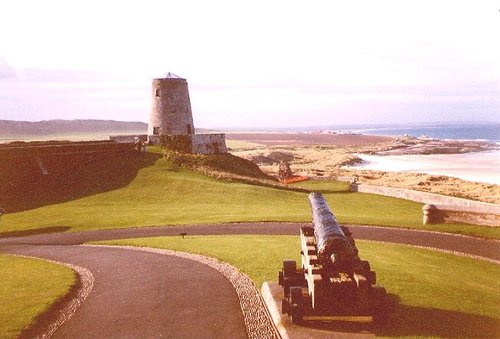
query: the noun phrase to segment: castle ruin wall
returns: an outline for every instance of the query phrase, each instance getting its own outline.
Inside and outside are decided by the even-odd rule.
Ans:
[[[212,154],[227,153],[227,149],[225,141],[225,134],[196,134],[192,135],[192,152],[196,154]]]

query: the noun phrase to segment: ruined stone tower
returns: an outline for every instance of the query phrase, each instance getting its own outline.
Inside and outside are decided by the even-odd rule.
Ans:
[[[148,129],[148,142],[154,144],[161,144],[167,148],[182,152],[204,154],[215,154],[227,152],[224,134],[195,134],[190,100],[187,81],[170,72],[164,78],[154,79],[152,85],[152,107]]]
[[[165,78],[154,79],[152,83],[152,107],[148,131],[148,139],[154,142],[158,142],[160,135],[177,135],[194,134],[194,129],[192,113],[187,81],[172,73],[168,73]]]

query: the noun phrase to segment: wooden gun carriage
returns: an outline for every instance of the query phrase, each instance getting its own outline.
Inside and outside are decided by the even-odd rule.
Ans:
[[[344,316],[370,316],[375,323],[385,322],[390,311],[390,306],[386,291],[383,287],[375,286],[376,280],[376,273],[370,269],[368,261],[360,259],[354,240],[348,228],[344,226],[340,226],[321,193],[310,193],[309,198],[313,218],[312,225],[303,226],[300,231],[302,266],[298,269],[296,262],[291,260],[284,260],[282,269],[279,273],[279,284],[284,288],[284,297],[282,301],[282,313],[290,315],[293,323],[299,323],[305,320],[330,320],[340,319]]]

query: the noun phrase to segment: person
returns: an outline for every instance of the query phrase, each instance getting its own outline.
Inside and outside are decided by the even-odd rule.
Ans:
[[[278,174],[280,182],[281,181],[283,181],[292,177],[293,177],[293,174],[288,163],[282,160],[283,161],[280,161]]]
[[[135,140],[134,145],[135,143],[135,150],[142,153],[143,151],[144,153],[144,143],[137,137],[135,137],[134,140]]]

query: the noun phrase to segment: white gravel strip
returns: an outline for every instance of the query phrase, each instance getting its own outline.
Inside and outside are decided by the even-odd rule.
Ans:
[[[249,338],[261,339],[266,338],[280,338],[280,336],[262,298],[251,279],[233,266],[213,258],[202,255],[183,252],[145,247],[123,246],[93,245],[80,245],[83,246],[91,246],[121,248],[132,250],[141,251],[165,255],[175,256],[196,261],[209,266],[223,274],[231,283],[235,289],[239,299],[247,332]]]
[[[73,316],[77,309],[84,301],[92,291],[94,284],[94,276],[88,269],[75,265],[70,264],[47,259],[38,257],[29,256],[12,254],[7,254],[10,255],[26,258],[43,260],[49,262],[68,267],[77,273],[81,286],[77,292],[77,294],[72,300],[65,304],[59,312],[59,315],[55,321],[40,335],[36,338],[45,339],[50,338],[62,324]]]
[[[342,226],[357,228],[355,227],[362,228],[369,228],[386,229],[405,230],[415,232],[423,233],[427,233],[439,235],[466,238],[474,239],[484,241],[489,241],[495,243],[499,243],[500,245],[500,240],[491,238],[482,238],[475,236],[468,235],[456,233],[452,233],[440,231],[430,230],[425,230],[409,228],[396,227],[386,226],[364,225],[345,224]],[[361,240],[363,239],[358,239]],[[403,244],[405,243],[400,243]]]
[[[488,262],[495,264],[500,264],[500,261],[494,259],[466,253],[462,252],[443,249],[427,246],[414,245],[401,243],[394,243],[397,244],[417,248],[435,251],[460,256],[471,258],[476,260],[480,260]],[[373,240],[363,240],[361,241],[365,241],[388,244],[388,242]]]

